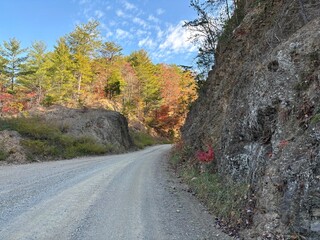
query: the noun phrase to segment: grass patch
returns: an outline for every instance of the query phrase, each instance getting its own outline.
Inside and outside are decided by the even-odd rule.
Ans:
[[[135,147],[136,146],[140,149],[142,149],[148,146],[150,146],[158,144],[165,144],[169,143],[169,141],[162,139],[153,137],[147,133],[134,131],[130,131],[130,134],[134,143]]]
[[[79,156],[94,155],[100,155],[108,153],[113,151],[113,147],[108,145],[105,145],[97,143],[96,142],[95,140],[89,137],[85,136],[86,137],[81,137],[69,143],[64,153],[64,157],[67,158],[71,158]]]
[[[248,189],[248,186],[244,184],[234,182],[230,180],[226,180],[226,177],[222,178],[219,174],[215,174],[206,172],[200,174],[199,171],[194,168],[186,168],[181,171],[181,175],[187,183],[210,210],[214,212],[215,215],[226,222],[234,224],[240,223],[238,222],[242,220],[242,215],[245,208],[246,202],[246,197]]]
[[[49,124],[42,120],[38,118],[26,118],[22,117],[24,118],[1,119],[0,122],[1,125],[0,130],[13,130],[18,132],[23,136],[30,138],[47,140],[56,138],[61,132],[58,128],[53,125]]]
[[[192,155],[192,148],[185,146],[182,142],[175,145],[171,154],[170,161],[173,166],[182,178],[196,194],[199,199],[220,219],[229,226],[237,228],[246,224],[245,220],[249,218],[247,212],[248,198],[249,188],[247,184],[232,181],[232,180],[215,172],[208,166],[207,171],[201,173],[199,169],[199,163],[190,157]]]
[[[320,122],[320,113],[318,113],[312,117],[311,120],[311,124],[316,124]]]
[[[79,156],[94,155],[101,155],[115,151],[113,145],[106,145],[98,143],[96,140],[88,136],[74,137],[63,132],[63,130],[51,123],[48,123],[39,118],[16,118],[14,119],[0,119],[0,130],[11,130],[19,132],[23,136],[22,145],[26,149],[29,160],[42,159],[73,158]]]
[[[0,150],[0,161],[4,161],[8,158],[9,154],[5,151],[1,149]]]
[[[9,153],[5,150],[3,144],[4,144],[2,140],[0,143],[0,161],[4,161],[9,157]]]
[[[50,142],[41,140],[27,139],[25,139],[21,141],[22,146],[27,150],[27,156],[29,160],[34,160],[34,159],[39,157],[40,156],[42,158],[59,157],[60,153],[55,145],[52,145]]]

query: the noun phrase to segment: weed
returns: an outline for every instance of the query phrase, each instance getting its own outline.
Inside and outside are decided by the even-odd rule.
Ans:
[[[148,146],[154,145],[158,143],[159,143],[156,139],[148,134],[143,132],[131,131],[130,130],[130,134],[133,140],[135,146],[136,146],[140,149],[141,149]]]
[[[178,168],[182,163],[186,161],[187,156],[190,156],[192,153],[192,149],[181,141],[175,144],[171,153],[171,159],[170,157],[171,163],[174,168]]]
[[[313,124],[319,123],[320,121],[320,113],[317,113],[317,114],[313,116],[310,123]]]
[[[200,174],[195,168],[189,169],[185,168],[182,172],[182,176],[196,193],[198,196],[219,218],[235,223],[242,219],[242,213],[246,206],[246,202],[245,197],[248,190],[247,185],[240,183],[235,183],[231,180],[227,181],[218,174],[214,174],[206,172]]]
[[[208,150],[206,151],[198,151],[196,154],[198,160],[203,163],[209,163],[213,161],[214,159],[214,152],[212,146],[209,145],[207,146]]]
[[[79,156],[92,155],[100,155],[115,151],[114,146],[101,144],[97,142],[94,138],[87,136],[83,136],[77,137],[69,135],[63,132],[63,130],[54,124],[45,122],[44,120],[37,118],[18,118],[14,119],[0,119],[0,131],[5,129],[19,132],[24,138],[21,142],[23,146],[26,150],[28,155],[28,159],[39,159],[43,158],[47,159],[66,158],[71,158]],[[6,156],[2,153],[3,158]]]
[[[4,161],[8,158],[9,154],[5,151],[1,149],[0,150],[0,161]]]
[[[61,133],[61,132],[57,127],[48,124],[42,120],[38,118],[28,118],[22,117],[24,118],[20,118],[6,119],[1,121],[5,124],[4,125],[1,129],[2,130],[6,129],[15,131],[19,132],[22,136],[28,137],[36,139],[47,139],[54,138],[56,135]]]
[[[233,226],[237,226],[240,224],[246,224],[243,218],[246,218],[245,213],[247,206],[248,185],[243,183],[237,183],[229,179],[225,176],[222,176],[217,173],[212,173],[215,171],[208,171],[200,172],[196,165],[192,165],[192,162],[187,162],[185,157],[190,156],[191,148],[182,143],[175,145],[175,147],[171,154],[171,162],[177,170],[182,179],[193,189],[199,199],[203,201],[209,210],[213,211],[216,216]],[[211,150],[209,146],[207,150]],[[209,155],[209,151],[205,153]],[[209,159],[213,159],[212,155]]]
[[[59,152],[57,148],[49,143],[49,142],[38,140],[29,139],[25,139],[21,141],[22,146],[26,149],[27,149],[29,158],[32,158],[32,156],[41,156],[45,157],[52,156],[59,156]]]

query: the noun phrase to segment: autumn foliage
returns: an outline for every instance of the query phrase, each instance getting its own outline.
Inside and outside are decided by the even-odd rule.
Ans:
[[[197,96],[195,74],[191,71],[175,65],[159,64],[154,64],[145,50],[134,51],[126,57],[122,53],[122,48],[114,42],[102,42],[98,28],[99,22],[91,21],[86,24],[78,25],[75,30],[58,40],[53,51],[47,52],[44,42],[34,42],[29,49],[21,49],[19,40],[13,39],[4,42],[2,47],[0,44],[0,111],[1,115],[10,114],[15,114],[33,107],[57,104],[73,107],[96,107],[119,111],[125,115],[131,122],[135,121],[144,124],[147,128],[151,128],[160,135],[172,138],[176,137],[184,121],[191,102],[195,100]]]
[[[200,151],[196,152],[196,156],[198,160],[202,163],[209,163],[213,161],[215,157],[213,148],[211,148],[213,147],[209,145],[207,146],[208,150],[206,151]]]

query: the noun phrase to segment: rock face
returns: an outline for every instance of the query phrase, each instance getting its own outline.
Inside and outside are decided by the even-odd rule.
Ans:
[[[95,139],[100,143],[112,145],[120,152],[126,151],[133,147],[133,143],[128,130],[128,124],[126,118],[118,112],[99,109],[71,109],[59,106],[55,106],[48,109],[43,115],[47,120],[59,125],[65,132],[75,136],[89,136]]]
[[[20,143],[21,137],[19,133],[15,131],[11,131],[5,130],[4,131],[0,131],[0,148],[6,156],[5,155],[5,159],[1,159],[6,161],[6,163],[23,163],[27,162],[27,157],[25,152]]]
[[[301,236],[307,239],[320,239],[320,2],[313,0],[277,0],[273,1],[262,1],[258,4],[253,4],[257,1],[247,1],[245,9],[246,15],[239,26],[233,31],[233,35],[228,42],[219,42],[216,64],[210,73],[203,91],[192,107],[182,131],[182,140],[196,151],[208,142],[213,143],[220,173],[233,179],[249,184],[256,203],[253,219],[253,229],[251,237],[255,239],[280,239]]]

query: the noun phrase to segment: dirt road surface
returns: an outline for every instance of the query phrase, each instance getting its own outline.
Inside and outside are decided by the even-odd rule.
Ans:
[[[182,189],[179,182],[167,171],[166,157],[171,147],[170,145],[161,145],[148,148],[141,151],[120,155],[97,157],[92,157],[70,160],[0,167],[0,240],[7,240],[119,240],[169,240],[179,239],[183,240],[226,239],[232,239],[217,230],[214,226],[214,220],[191,194]]]

